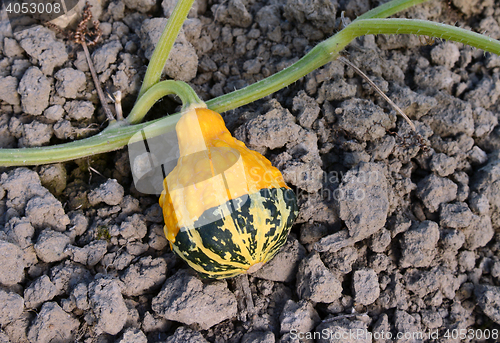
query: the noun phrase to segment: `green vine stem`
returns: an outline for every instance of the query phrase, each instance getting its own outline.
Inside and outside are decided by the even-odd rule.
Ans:
[[[138,100],[153,85],[160,81],[161,75],[170,52],[181,29],[195,0],[179,0],[176,5],[156,46],[147,69],[138,97]]]
[[[162,133],[161,129],[168,130],[172,130],[179,119],[174,116],[170,116],[159,120],[130,126],[123,122],[116,122],[112,124],[100,133],[94,136],[81,140],[48,147],[5,149],[0,149],[0,166],[18,166],[37,165],[68,161],[120,149],[127,144],[133,135],[140,130],[154,123],[155,131],[151,131],[151,136]]]
[[[217,112],[222,112],[245,105],[273,93],[291,84],[316,69],[337,58],[342,50],[353,40],[358,37],[369,34],[408,34],[423,35],[450,40],[470,45],[500,55],[500,42],[483,35],[448,25],[422,20],[398,19],[360,19],[353,22],[334,36],[320,43],[301,59],[289,67],[269,77],[244,88],[208,101],[207,107]]]
[[[396,0],[388,3],[367,13],[354,21],[340,32],[319,44],[293,65],[265,79],[244,88],[206,102],[207,107],[218,112],[222,112],[236,108],[257,100],[281,89],[293,83],[312,71],[337,58],[346,45],[357,37],[369,34],[409,34],[422,35],[456,41],[500,55],[500,42],[473,32],[443,24],[420,20],[398,19],[367,19],[367,17],[378,17],[387,16],[421,2],[423,0]],[[159,134],[165,132],[160,130],[172,130],[180,117],[180,113],[145,124],[129,125],[125,122],[115,123],[96,136],[81,140],[56,146],[24,149],[0,149],[0,166],[34,165],[59,162],[111,151],[119,149],[126,145],[134,134],[148,125],[155,124],[149,136],[153,136],[155,132]],[[127,122],[133,123],[140,121],[161,94],[169,94],[159,86],[140,96]]]
[[[354,21],[365,19],[387,18],[392,15],[414,6],[421,3],[429,1],[430,0],[393,0],[379,6],[357,17]]]
[[[131,142],[130,140],[135,133],[147,127],[148,136],[152,137],[175,129],[176,124],[184,111],[190,108],[207,108],[190,86],[184,82],[180,81],[167,80],[158,83],[151,87],[140,99],[133,108],[129,117],[133,117],[133,113],[147,113],[156,101],[171,93],[179,96],[183,104],[182,111],[174,115],[141,124],[131,125],[126,121],[116,122],[111,123],[107,128],[97,135],[81,140],[49,147],[6,149],[0,149],[0,166],[35,165],[62,162],[119,149]]]
[[[143,118],[154,104],[157,101],[167,95],[174,94],[180,97],[183,104],[182,112],[183,111],[192,106],[201,107],[206,107],[205,103],[201,100],[199,98],[192,88],[187,83],[180,81],[167,80],[157,83],[149,88],[146,93],[138,99],[126,120],[130,124],[136,124],[142,121]]]

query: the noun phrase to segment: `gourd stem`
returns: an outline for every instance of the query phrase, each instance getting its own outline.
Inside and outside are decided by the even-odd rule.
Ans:
[[[245,105],[275,92],[293,83],[314,70],[337,58],[342,50],[353,40],[358,37],[369,34],[408,34],[423,35],[450,40],[470,45],[500,55],[500,42],[477,33],[444,24],[422,20],[398,19],[362,19],[354,21],[341,31],[332,37],[320,43],[301,59],[287,68],[267,78],[241,89],[206,102],[209,108],[219,113]]]
[[[393,0],[379,6],[357,17],[353,22],[359,20],[365,19],[386,18],[392,15],[421,3],[429,1],[430,0]]]
[[[165,28],[156,45],[145,75],[143,81],[138,97],[139,100],[141,97],[148,89],[159,81],[166,62],[168,58],[169,54],[194,2],[194,0],[179,0],[175,6],[172,14],[168,20]]]
[[[183,110],[193,106],[206,108],[205,103],[200,99],[192,88],[187,83],[180,81],[166,80],[157,83],[151,87],[138,99],[127,118],[127,122],[131,124],[135,124],[140,122],[154,104],[160,99],[167,95],[174,94],[180,97],[183,104]]]
[[[493,53],[500,54],[500,42],[473,32],[443,24],[420,20],[396,19],[361,19],[354,21],[344,29],[332,37],[319,44],[301,59],[291,66],[272,76],[242,89],[211,100],[206,103],[209,108],[219,113],[239,107],[266,96],[283,88],[298,80],[310,72],[337,58],[340,53],[354,38],[368,34],[409,34],[422,35],[456,41],[476,47]],[[159,98],[159,94],[178,94],[183,97],[179,91],[166,92],[168,82],[157,87],[143,99],[139,99],[127,121],[112,124],[98,135],[82,140],[51,147],[47,147],[23,149],[0,149],[0,166],[31,165],[59,162],[111,151],[122,148],[136,132],[149,125],[155,123],[154,130],[150,130],[150,138],[156,133],[160,134],[166,130],[172,130],[181,115],[177,114],[151,122],[127,126],[126,123],[135,123],[141,120],[149,109]],[[416,0],[406,1],[396,0],[385,5],[396,4],[400,10],[414,3]],[[392,15],[390,8],[383,11],[373,11],[371,15]],[[197,103],[199,99],[191,99],[192,103]]]
[[[175,125],[182,115],[179,113],[171,116],[144,123],[133,125],[126,125],[124,121],[111,124],[99,134],[85,139],[57,145],[45,147],[6,149],[0,149],[0,166],[19,166],[38,165],[68,161],[120,149],[129,143],[134,134],[148,126],[148,134],[155,136],[175,129]]]

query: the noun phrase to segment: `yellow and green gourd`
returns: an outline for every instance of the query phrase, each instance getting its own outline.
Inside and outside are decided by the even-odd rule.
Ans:
[[[183,259],[203,277],[219,279],[231,277],[244,273],[251,273],[273,258],[286,241],[290,229],[298,213],[295,194],[285,183],[281,174],[266,158],[257,152],[249,149],[240,141],[231,136],[220,114],[204,108],[196,108],[188,111],[182,116],[176,126],[180,155],[176,166],[164,180],[164,189],[159,200],[163,212],[165,223],[164,231],[173,251]]]

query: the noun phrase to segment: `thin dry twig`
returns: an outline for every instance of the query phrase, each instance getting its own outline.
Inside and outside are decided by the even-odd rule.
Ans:
[[[366,312],[364,313],[356,313],[350,314],[340,315],[322,320],[322,323],[325,323],[335,321],[341,319],[346,319],[356,317],[363,317],[368,316]]]
[[[91,5],[87,3],[83,13],[83,19],[79,24],[73,36],[74,41],[82,45],[97,92],[105,113],[109,121],[113,121],[115,119],[109,107],[101,86],[96,72],[92,62],[88,47],[96,44],[102,35],[102,31],[99,26],[100,22],[96,19],[93,19],[91,11]],[[93,30],[89,30],[88,22],[92,22],[93,26]],[[87,43],[88,37],[92,37],[94,38]]]
[[[388,102],[408,123],[413,131],[416,132],[415,126],[408,116],[380,89],[372,80],[357,67],[345,58],[340,56],[338,59],[339,60],[353,69],[357,73],[361,76],[376,90],[378,94]]]
[[[101,103],[106,116],[109,121],[114,121],[115,119],[111,111],[101,86],[89,52],[88,47],[96,45],[102,35],[102,31],[100,28],[100,22],[96,19],[94,19],[90,10],[92,6],[87,2],[82,15],[82,19],[79,23],[74,33],[67,34],[66,37],[71,40],[82,45],[93,80]],[[45,24],[51,28],[64,35],[64,32],[57,26],[49,22]],[[89,22],[92,23],[93,28],[89,29]]]

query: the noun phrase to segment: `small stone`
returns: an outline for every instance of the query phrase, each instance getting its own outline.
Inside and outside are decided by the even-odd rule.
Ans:
[[[404,276],[404,278],[406,285],[406,289],[416,295],[420,298],[422,298],[428,294],[434,292],[438,290],[440,285],[439,278],[444,276],[438,274],[436,269],[429,271],[416,269],[412,268],[408,268]]]
[[[498,280],[500,280],[500,262],[498,261],[496,261],[491,268],[490,274],[495,278]]]
[[[0,325],[4,326],[17,319],[21,317],[24,309],[24,302],[22,297],[15,293],[5,291],[0,288]]]
[[[76,308],[80,309],[84,311],[85,311],[91,308],[90,307],[88,295],[88,285],[84,283],[78,283],[73,289],[71,293],[70,299],[74,301]]]
[[[457,167],[457,162],[455,158],[449,157],[445,154],[442,153],[432,154],[429,164],[430,169],[438,174],[439,176],[444,177],[449,175],[453,173]]]
[[[447,68],[443,66],[426,67],[422,69],[417,66],[415,70],[414,81],[418,88],[423,91],[434,90],[434,92],[439,89],[438,99],[440,95],[447,95],[451,98],[449,94],[454,86],[461,81],[460,76]],[[450,112],[450,115],[445,119],[447,125],[442,129],[438,129],[441,133],[443,129],[450,132],[456,130],[449,127],[452,122],[451,118],[453,115],[456,119],[459,111]],[[436,122],[443,118],[440,116],[442,118],[421,118],[425,121],[429,120]],[[440,106],[445,105],[444,100],[437,99]],[[458,120],[457,123],[463,124],[466,120]],[[435,106],[430,112],[437,110]],[[471,118],[468,114],[467,116],[467,121]],[[470,120],[467,124],[473,124]],[[440,114],[445,114],[444,112],[440,112]]]
[[[124,3],[126,7],[132,10],[136,10],[142,13],[144,13],[148,12],[153,9],[156,4],[156,1],[152,0],[143,1],[131,0],[124,0]]]
[[[460,58],[460,52],[458,48],[454,42],[446,41],[439,44],[432,48],[431,53],[432,62],[439,65],[443,65],[449,69],[451,69]]]
[[[474,250],[480,247],[484,246],[493,238],[494,234],[494,230],[492,226],[491,218],[488,216],[479,216],[473,215],[471,223],[468,227],[461,229],[465,235],[466,241],[463,247],[469,250]]]
[[[161,284],[166,280],[167,266],[165,260],[161,258],[152,259],[152,256],[141,258],[141,259],[126,269],[126,270],[120,279],[124,284],[123,294],[127,296],[138,296],[150,291],[161,286]]]
[[[103,202],[111,206],[118,205],[122,201],[124,194],[124,188],[114,179],[109,179],[105,183],[100,185],[100,187],[91,191],[88,195],[88,199],[91,206],[95,206],[101,202]]]
[[[371,343],[372,341],[371,337],[368,333],[368,328],[367,324],[360,320],[350,320],[345,318],[332,320],[327,317],[314,331],[319,334],[319,339],[316,340],[317,343]],[[321,335],[325,332],[332,334],[325,335]],[[335,337],[340,337],[340,339],[336,339]]]
[[[485,215],[489,213],[489,202],[487,197],[483,194],[479,194],[476,192],[472,192],[469,198],[469,205],[471,210],[476,214],[481,215]]]
[[[463,271],[472,271],[475,267],[476,261],[476,257],[474,252],[468,250],[464,250],[459,253],[458,258],[458,262],[460,266]]]
[[[18,91],[18,86],[19,82],[18,79],[12,76],[8,76],[4,77],[0,77],[0,84],[2,84],[2,87],[0,91],[0,100],[4,101],[11,105],[20,105],[20,99]]]
[[[348,84],[343,78],[341,79],[332,81],[328,82],[328,81],[322,83],[322,84],[318,91],[318,97],[316,101],[320,103],[323,101],[340,101],[354,97],[356,95],[357,89],[356,85]]]
[[[297,112],[297,117],[299,124],[305,128],[311,128],[313,123],[317,119],[320,112],[320,108],[317,102],[312,98],[307,95],[304,91],[300,91],[297,96],[293,98],[293,111]]]
[[[408,87],[402,87],[398,84],[393,85],[394,90],[389,95],[392,101],[398,105],[402,109],[404,113],[412,119],[419,120],[422,116],[426,115],[429,110],[438,105],[437,100],[433,97],[422,94],[415,92]]]
[[[478,146],[474,146],[467,154],[468,158],[470,159],[471,163],[477,165],[481,165],[487,162],[488,158],[486,152],[485,152],[480,148]]]
[[[33,147],[42,146],[48,144],[53,134],[53,130],[52,126],[38,121],[34,119],[31,123],[23,125],[23,136],[19,138],[19,147]]]
[[[342,112],[338,120],[338,126],[343,130],[347,132],[360,141],[371,141],[383,137],[389,129],[393,128],[396,120],[395,116],[386,113],[379,107],[369,100],[354,99],[350,99],[341,103],[340,106]]]
[[[66,226],[70,223],[69,217],[65,213],[60,201],[51,194],[47,192],[44,197],[36,196],[29,200],[26,205],[26,216],[35,228],[51,228],[54,230],[62,232],[66,230]]]
[[[485,315],[498,324],[500,324],[500,287],[496,286],[488,285],[477,285],[474,292],[477,300],[478,305],[480,306],[483,311]]]
[[[473,112],[470,104],[469,103],[454,97],[444,92],[440,92],[435,96],[440,106],[436,106],[430,110],[426,116],[422,118],[422,121],[430,126],[435,133],[443,138],[445,137],[454,136],[463,133],[468,136],[472,136],[474,132],[474,127]],[[422,75],[423,79],[426,76]]]
[[[47,263],[53,262],[60,261],[67,257],[65,250],[66,246],[70,243],[70,238],[66,235],[62,233],[55,231],[46,229],[42,232],[38,238],[34,248],[37,255],[41,260]]]
[[[475,171],[474,176],[471,181],[471,189],[486,196],[490,205],[490,211],[491,221],[494,227],[496,228],[500,227],[500,174],[498,171],[500,167],[500,154],[497,150],[490,154],[488,163],[480,169]]]
[[[401,310],[396,310],[395,312],[394,325],[398,332],[406,333],[409,332],[422,332],[419,316],[416,315],[414,316],[405,311]]]
[[[355,302],[363,305],[367,305],[371,304],[376,301],[380,294],[380,290],[378,281],[378,277],[374,270],[370,269],[362,269],[354,272],[353,281],[353,289],[355,297],[354,298]]]
[[[216,324],[233,317],[237,315],[237,303],[234,294],[230,292],[225,281],[215,281],[205,284],[195,276],[188,274],[185,270],[181,270],[169,278],[168,278],[159,294],[152,301],[152,307],[154,311],[166,319],[180,322],[189,325],[196,323],[205,331]]]
[[[338,2],[334,1],[329,1],[325,2],[320,0],[314,0],[306,2],[299,0],[288,0],[283,8],[285,18],[292,22],[297,22],[303,25],[306,21],[310,21],[314,27],[326,33],[332,33],[335,27],[335,25],[330,18],[336,18]]]
[[[39,172],[40,178],[42,185],[55,195],[59,195],[63,192],[66,187],[67,174],[64,166],[60,163],[56,164],[42,166]]]
[[[103,45],[93,52],[92,56],[92,60],[94,64],[94,67],[97,73],[102,73],[106,71],[112,63],[116,63],[118,53],[122,50],[122,45],[117,39]]]
[[[68,117],[73,120],[77,120],[78,121],[91,119],[95,110],[94,105],[89,101],[80,101],[74,100],[76,101],[71,101],[67,102],[64,106],[64,110],[68,113]]]
[[[417,184],[417,195],[422,201],[425,206],[432,212],[436,212],[439,208],[440,204],[452,201],[456,198],[458,187],[454,182],[446,178],[440,177],[434,174],[430,174]]]
[[[441,232],[441,244],[445,250],[452,251],[457,251],[462,247],[465,242],[465,236],[460,230],[452,229],[443,229]]]
[[[8,241],[15,244],[25,251],[32,246],[32,239],[35,233],[35,230],[29,221],[26,217],[21,218],[13,217],[6,223],[4,232],[7,233]]]
[[[0,264],[0,284],[8,287],[16,284],[20,282],[24,279],[24,274],[25,262],[23,258],[23,252],[18,246],[8,242],[0,240],[0,261],[3,261]]]
[[[24,112],[33,115],[40,115],[49,106],[49,98],[51,86],[49,81],[37,67],[30,67],[24,74],[19,84],[18,91],[21,97],[21,104]]]
[[[351,272],[354,264],[359,256],[358,250],[353,247],[349,246],[343,248],[336,252],[327,252],[322,255],[322,259],[327,267],[333,272],[337,272],[341,274],[347,274]]]
[[[202,334],[189,328],[190,327],[180,326],[176,330],[172,336],[168,337],[165,343],[182,343],[186,342],[193,343],[209,343],[202,335]]]
[[[36,309],[45,302],[53,299],[57,294],[57,290],[56,286],[52,283],[47,275],[42,275],[32,283],[29,287],[24,290],[24,295],[25,305],[27,308]]]
[[[392,262],[387,255],[379,253],[380,254],[373,255],[370,260],[370,267],[377,273],[387,270],[387,269],[391,263]]]
[[[474,85],[473,89],[468,92],[464,97],[464,99],[467,103],[471,104],[472,108],[482,107],[483,109],[489,108],[496,102],[500,95],[500,81],[497,77],[493,78],[488,75],[483,75],[482,79]],[[495,22],[497,21],[492,18]]]
[[[115,342],[120,343],[147,343],[148,341],[146,335],[140,329],[136,328],[127,328],[120,339]]]
[[[68,59],[68,55],[65,44],[55,38],[55,33],[51,30],[45,27],[38,25],[15,33],[14,36],[28,55],[35,59],[41,67],[41,71],[46,75],[51,75],[54,68],[63,65]],[[49,87],[46,91],[50,91]]]
[[[422,323],[429,329],[433,329],[441,327],[443,324],[443,319],[440,313],[433,310],[426,310],[420,312],[422,320]]]
[[[295,239],[289,236],[287,241],[274,258],[263,266],[259,270],[252,274],[252,276],[263,279],[280,282],[290,282],[294,280],[297,272],[299,262],[305,257],[306,251],[302,245]]]
[[[301,127],[295,123],[295,119],[288,110],[284,109],[279,106],[272,109],[265,114],[251,120],[243,126],[246,137],[242,137],[250,146],[259,148],[256,150],[262,150],[267,148],[272,149],[280,148],[289,142],[298,140]]]
[[[401,256],[400,264],[403,269],[411,266],[416,267],[427,267],[433,259],[436,253],[437,253],[436,246],[439,239],[439,228],[436,222],[429,221],[424,221],[404,233],[401,242],[402,258]]]
[[[476,107],[473,112],[474,124],[474,137],[480,138],[485,136],[491,133],[498,123],[498,119],[492,112],[488,111],[481,107]]]
[[[314,244],[313,249],[318,252],[336,252],[343,248],[347,247],[354,244],[355,240],[349,237],[349,232],[345,229],[335,233],[322,238],[320,241]]]
[[[97,319],[96,329],[114,336],[119,333],[126,323],[128,310],[122,295],[117,281],[111,278],[105,277],[97,278],[89,285],[89,302],[93,312]]]
[[[301,261],[297,275],[297,293],[301,299],[307,299],[315,302],[330,303],[340,298],[342,290],[342,286],[339,280],[325,266],[321,260],[318,253],[313,253]]]
[[[80,283],[88,283],[92,277],[90,271],[86,268],[79,264],[66,260],[66,261],[55,266],[50,269],[50,274],[49,276],[52,282],[56,287],[58,295],[69,294],[70,290]]]
[[[377,253],[381,253],[385,251],[390,244],[392,240],[391,233],[390,231],[384,228],[382,228],[371,237],[371,241],[370,248],[373,251]]]
[[[28,338],[30,342],[45,343],[55,342],[68,343],[75,341],[75,335],[80,325],[80,321],[72,315],[67,313],[55,302],[45,302],[42,307],[36,318],[29,329]]]
[[[78,92],[82,91],[85,87],[86,79],[84,72],[75,69],[69,68],[65,68],[58,71],[54,76],[57,81],[55,86],[58,93],[61,97],[73,99],[77,97]]]
[[[243,66],[243,70],[245,70],[248,74],[253,75],[251,74],[256,74],[260,73],[260,72],[262,65],[260,62],[259,58],[255,58],[257,59],[248,60],[244,62]]]
[[[24,51],[15,39],[5,37],[3,41],[3,54],[8,57],[11,57],[22,58],[23,56]]]
[[[257,330],[255,331],[248,332],[241,338],[241,343],[274,343],[275,341],[275,337],[272,331],[261,331]]]
[[[358,166],[348,171],[343,178],[338,190],[341,196],[338,197],[339,207],[339,216],[345,223],[349,230],[349,234],[355,241],[359,241],[368,237],[382,228],[386,223],[389,206],[388,184],[383,167],[379,164],[373,163],[360,163]]]
[[[81,248],[72,245],[68,245],[65,250],[65,254],[66,252],[74,262],[80,263],[87,266],[92,267],[99,263],[103,257],[107,252],[107,247],[108,243],[103,240],[96,240],[98,241],[93,241]]]
[[[214,6],[212,8],[213,13],[216,13],[216,17],[215,19],[223,24],[228,24],[232,26],[247,27],[251,25],[253,21],[252,15],[248,11],[245,6],[243,0],[230,0],[228,4],[226,5],[223,4]]]
[[[297,332],[307,332],[312,331],[317,324],[321,321],[319,316],[314,307],[309,301],[301,300],[298,304],[292,300],[288,300],[285,304],[280,316],[280,333],[283,334],[294,330]]]
[[[153,249],[158,251],[164,249],[168,244],[168,242],[165,236],[163,229],[163,225],[155,224],[154,224],[150,226],[150,230],[148,236],[148,245]]]
[[[55,105],[48,107],[44,112],[44,117],[47,119],[51,122],[56,122],[62,119],[64,115],[64,110],[62,106],[60,105]]]
[[[116,230],[110,230],[110,234],[113,236],[120,234],[124,238],[129,241],[140,240],[147,234],[147,226],[144,219],[144,216],[136,213],[131,216],[126,218],[121,224],[117,233]]]
[[[466,203],[452,203],[450,204],[444,204],[441,206],[440,219],[440,225],[444,227],[453,228],[464,228],[470,225],[473,215]]]
[[[164,332],[168,331],[171,325],[171,322],[155,314],[148,311],[144,314],[144,318],[142,323],[142,327],[143,331],[147,333],[152,332]]]

